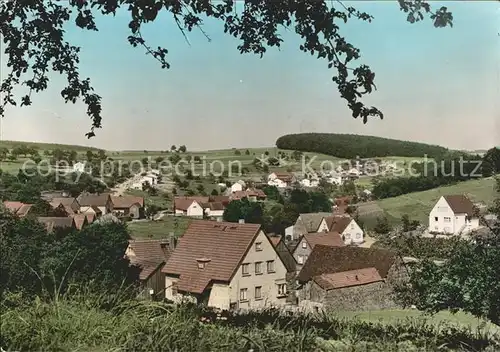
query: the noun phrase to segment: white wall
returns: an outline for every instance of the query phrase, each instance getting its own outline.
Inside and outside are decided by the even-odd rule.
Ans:
[[[252,245],[242,263],[249,263],[249,276],[243,276],[241,266],[235,274],[230,284],[230,292],[229,299],[231,303],[237,303],[237,307],[242,308],[260,308],[266,306],[278,306],[286,304],[286,297],[278,297],[278,284],[286,284],[286,269],[266,235],[261,231]],[[247,288],[247,302],[240,302],[240,289]],[[274,273],[267,273],[267,261],[274,260]],[[255,286],[261,286],[261,293],[262,299],[256,301],[255,296]],[[255,262],[262,262],[262,274],[255,274]],[[262,251],[256,251],[255,246],[255,242],[260,242],[262,247]]]
[[[238,191],[242,191],[243,190],[243,186],[239,183],[234,183],[231,187],[231,192],[233,193]]]
[[[319,233],[328,232],[329,230],[326,222],[323,218],[318,228],[317,232]]]
[[[364,233],[360,226],[358,225],[354,219],[352,219],[348,226],[346,228],[340,236],[344,236],[345,241],[345,244],[360,244],[364,242]]]
[[[194,201],[193,201],[187,210],[187,216],[190,216],[203,217],[204,210],[203,209],[198,202]]]
[[[460,229],[460,228],[465,222],[465,215],[461,216],[456,217],[452,210],[449,206],[444,197],[441,197],[435,205],[431,211],[429,215],[429,232],[436,232],[446,234],[453,234]],[[445,218],[449,218],[449,221],[445,221]],[[460,227],[456,228],[457,224]],[[463,217],[463,219],[459,218]]]

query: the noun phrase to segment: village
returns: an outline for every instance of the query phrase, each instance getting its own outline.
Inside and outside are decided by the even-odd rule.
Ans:
[[[224,213],[232,202],[244,201],[265,204],[268,197],[263,189],[285,194],[298,189],[309,189],[319,186],[320,179],[339,185],[361,176],[364,172],[355,168],[348,170],[337,170],[322,177],[309,174],[299,179],[296,173],[280,171],[268,172],[267,182],[237,181],[229,185],[222,184],[220,194],[212,195],[174,196],[171,208],[148,215],[146,197],[122,194],[118,191],[157,187],[162,183],[160,171],[154,169],[134,176],[112,190],[97,194],[83,193],[73,198],[66,191],[44,191],[40,197],[51,205],[56,216],[37,218],[49,233],[59,228],[80,230],[94,223],[113,222],[152,222],[163,217],[189,220],[187,227],[179,237],[170,231],[155,239],[148,239],[148,234],[131,239],[125,255],[133,266],[140,268],[141,298],[174,302],[192,302],[223,310],[251,310],[273,307],[305,311],[335,310],[342,311],[357,311],[398,308],[393,289],[408,280],[410,267],[420,259],[401,255],[388,249],[372,246],[374,241],[357,221],[353,210],[353,196],[348,196],[332,199],[330,211],[300,213],[292,225],[285,228],[283,233],[266,233],[260,223],[246,223],[243,217],[232,223],[224,220]],[[428,226],[422,227],[416,236],[438,238],[464,237],[477,233],[486,228],[480,219],[479,204],[475,204],[463,194],[448,194],[442,196],[428,212]],[[6,200],[3,204],[10,211],[21,218],[29,215],[32,204]],[[74,163],[74,173],[86,173],[82,163]],[[371,193],[364,189],[362,196],[364,200],[369,200]]]

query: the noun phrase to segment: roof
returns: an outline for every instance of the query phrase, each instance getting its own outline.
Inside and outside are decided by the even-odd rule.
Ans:
[[[174,200],[174,208],[180,210],[186,211],[193,202],[194,201],[201,204],[204,203],[208,203],[209,201],[209,197],[194,196],[192,197],[175,197]]]
[[[230,196],[232,200],[237,200],[248,197],[254,197],[265,198],[267,197],[265,193],[262,190],[258,189],[246,189],[248,190],[241,191],[237,191],[233,192]]]
[[[324,218],[332,215],[332,213],[324,212],[320,212],[318,213],[303,213],[299,214],[299,216],[306,232],[316,232],[318,229],[320,224],[323,219]]]
[[[277,253],[284,265],[288,273],[296,273],[297,267],[297,263],[295,259],[291,253],[290,252],[287,246],[282,242],[278,242],[275,247]],[[272,243],[272,237],[270,237],[271,241]]]
[[[299,274],[297,279],[301,282],[305,282],[310,280],[314,277],[324,274],[329,274],[375,267],[382,278],[386,277],[389,270],[396,260],[396,254],[388,250],[377,248],[366,248],[346,246],[344,247],[332,247],[317,244],[314,248]]]
[[[213,211],[220,210],[224,210],[225,208],[223,204],[224,203],[218,202],[211,202],[209,203],[208,203],[210,210],[215,210]]]
[[[328,290],[349,287],[363,285],[376,282],[383,281],[383,280],[376,268],[371,267],[369,268],[359,269],[336,273],[327,274],[323,274],[315,277],[313,279],[322,289]]]
[[[445,195],[447,196],[443,196],[446,201],[455,214],[462,214],[464,213],[470,216],[472,216],[474,212],[474,205],[466,196],[462,195]]]
[[[225,204],[229,203],[230,199],[230,197],[229,196],[219,195],[213,195],[209,196],[209,202],[219,202]]]
[[[185,292],[202,293],[209,284],[213,281],[229,282],[259,231],[261,225],[248,223],[242,224],[237,223],[194,220],[189,225],[181,240],[162,271],[167,274],[179,276],[178,289]],[[201,258],[206,258],[210,260],[203,269],[198,269],[197,260]]]
[[[139,280],[146,280],[166,262],[174,249],[170,245],[170,241],[166,239],[160,239],[158,240],[130,240],[127,250],[127,257],[130,261],[130,263],[140,269],[139,276]]]
[[[322,245],[336,247],[342,247],[346,245],[338,232],[329,232],[327,233],[313,233],[305,234],[304,237],[308,243],[312,250],[317,245]]]
[[[325,218],[326,223],[330,232],[334,232],[343,233],[347,226],[351,223],[352,219],[350,216],[340,216],[336,215],[338,216],[330,216]]]
[[[15,201],[4,201],[3,203],[6,208],[13,213],[19,216],[19,217],[23,217],[27,215],[27,214],[33,205],[34,204],[26,204],[21,202]]]
[[[272,172],[271,173],[271,174],[275,174],[277,178],[283,181],[287,182],[291,182],[293,179],[293,174],[287,172],[283,172],[276,171]]]
[[[84,210],[83,211],[80,209],[81,211],[85,213],[87,211],[85,210],[91,209],[97,214],[99,214],[103,212],[96,206],[83,206]],[[90,214],[92,214],[91,212]]]
[[[63,228],[74,227],[75,225],[74,219],[70,217],[37,217],[38,221],[45,225],[46,230],[49,232],[53,231],[56,228]]]
[[[66,197],[56,197],[51,199],[50,204],[55,204],[55,206],[59,206],[57,205],[61,204],[64,206],[70,206],[76,201],[78,205],[78,200],[77,202],[76,198]]]
[[[122,209],[124,208],[129,209],[132,205],[137,204],[141,207],[144,207],[144,197],[126,195],[124,196],[111,196],[111,200],[114,208]]]
[[[93,222],[95,220],[96,216],[95,214],[91,213],[87,213],[83,215],[87,216],[86,217],[89,224]]]
[[[86,214],[76,214],[74,215],[73,216],[73,220],[74,218],[76,228],[80,230],[81,230],[86,222],[88,223],[88,220]]]
[[[107,192],[102,194],[92,194],[80,195],[77,200],[81,206],[105,206],[110,196]]]

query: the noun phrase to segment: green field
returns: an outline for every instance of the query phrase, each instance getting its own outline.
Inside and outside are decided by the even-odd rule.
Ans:
[[[462,312],[457,312],[455,315],[448,311],[442,311],[433,315],[429,315],[417,310],[386,310],[355,312],[339,312],[332,313],[337,317],[353,319],[357,319],[368,322],[380,322],[390,324],[394,324],[411,321],[412,322],[422,322],[424,321],[437,327],[451,325],[465,327],[469,328],[474,331],[480,328],[484,332],[490,334],[500,334],[500,327],[481,319],[479,319],[469,314]]]
[[[184,233],[189,224],[192,219],[185,217],[164,216],[162,219],[155,221],[138,221],[128,222],[128,228],[132,238],[149,238],[153,239],[168,238],[170,232],[174,232],[175,235],[179,237]]]
[[[419,220],[422,224],[427,224],[428,220],[428,214],[439,198],[444,195],[463,194],[470,198],[473,201],[479,201],[491,206],[495,196],[495,180],[491,178],[460,182],[454,185],[441,187],[421,192],[417,192],[377,201],[377,205],[385,211],[391,218],[401,219],[402,215],[408,214],[411,219]]]
[[[85,152],[88,150],[98,150],[98,148],[88,146],[70,145],[65,144],[47,143],[30,142],[20,141],[11,141],[5,140],[0,142],[0,148],[6,148],[11,149],[21,144],[29,147],[33,147],[40,150],[52,150],[57,149],[74,150],[78,152]]]

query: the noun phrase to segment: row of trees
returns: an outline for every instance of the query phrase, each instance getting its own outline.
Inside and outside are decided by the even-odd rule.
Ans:
[[[395,156],[420,157],[426,155],[431,158],[435,158],[443,155],[448,151],[444,147],[414,142],[397,140],[378,137],[348,134],[314,133],[302,133],[281,136],[276,142],[276,146],[281,149],[285,149],[326,154],[341,158],[353,159],[357,157],[362,157],[366,158],[375,157]]]
[[[318,212],[330,212],[332,208],[332,204],[326,194],[321,192],[309,192],[299,189],[292,190],[289,194],[281,195],[278,189],[273,186],[264,186],[263,191],[267,194],[268,202],[263,203],[250,201],[246,198],[236,201],[230,202],[226,208],[223,217],[225,221],[236,222],[243,218],[247,223],[259,223],[263,225],[264,230],[268,233],[272,233],[283,234],[286,227],[290,226],[295,223],[297,218],[300,213]]]
[[[0,278],[0,294],[7,291],[22,291],[29,294],[56,293],[63,294],[70,284],[95,285],[101,288],[117,288],[122,285],[133,284],[138,278],[138,270],[130,270],[128,261],[123,255],[128,245],[129,236],[126,225],[119,223],[93,224],[80,231],[59,229],[49,235],[43,226],[34,219],[28,218],[19,219],[13,215],[0,205],[0,245],[2,249],[0,253],[0,270],[2,274]]]

